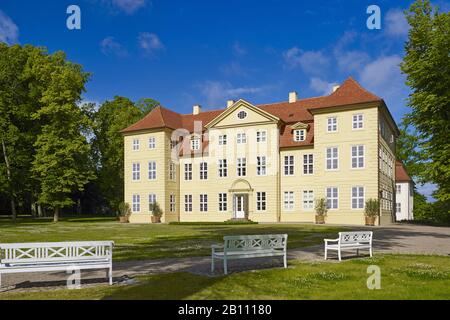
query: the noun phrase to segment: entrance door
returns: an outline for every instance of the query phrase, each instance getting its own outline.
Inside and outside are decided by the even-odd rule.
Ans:
[[[244,199],[245,199],[244,195],[235,195],[235,218],[240,219],[244,219],[245,217],[245,204]]]

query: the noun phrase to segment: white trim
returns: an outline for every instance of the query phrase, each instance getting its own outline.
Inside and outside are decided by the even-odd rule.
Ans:
[[[335,146],[330,146],[332,147],[326,147],[325,150],[325,171],[339,171],[339,167],[340,163],[339,158],[339,147]],[[337,158],[336,156],[337,162],[337,168],[333,168],[329,169],[327,167],[327,159],[328,161],[327,154],[327,149],[332,149],[333,149],[336,148],[337,150]],[[333,164],[333,158],[334,160],[333,154],[333,150],[332,150],[331,155],[332,155],[331,160],[331,164]]]
[[[352,114],[352,120],[351,124],[352,128],[352,131],[356,131],[363,130],[364,128],[364,114],[362,113],[358,113],[356,114]],[[356,123],[362,123],[362,127],[360,128],[354,128],[354,122],[355,124],[354,117],[355,116],[362,116],[362,118],[361,120],[357,119]]]
[[[365,208],[366,191],[364,186],[358,185],[354,186],[351,186],[350,189],[350,206],[351,210],[356,211],[364,210]],[[360,198],[359,195],[359,188],[362,188],[363,190],[363,198],[362,196],[363,203],[363,207],[361,208],[353,208],[353,188],[358,188],[357,193],[358,191],[358,194],[356,198],[355,198],[359,207],[359,202],[358,202]]]
[[[329,116],[328,118],[327,116],[326,128],[326,132],[329,133],[335,133],[339,132],[338,119],[338,117],[336,116]],[[330,124],[329,126],[329,119],[335,119],[335,122],[336,130],[331,130],[330,132],[329,128]],[[334,124],[331,124],[332,128]]]
[[[328,186],[326,187],[325,188],[325,197],[327,200],[327,206],[328,210],[334,211],[335,210],[339,210],[339,204],[340,192],[339,187],[333,186]],[[337,198],[331,197],[332,198],[328,198],[328,192],[327,192],[329,188],[334,189],[337,189]],[[328,208],[328,200],[332,201],[331,200],[333,199],[337,199],[337,207],[335,208]],[[332,191],[333,194],[333,189]]]
[[[148,173],[147,177],[149,181],[156,181],[157,179],[157,162],[153,160],[149,160],[151,161],[148,161]],[[150,178],[150,172],[153,171],[154,171],[154,176],[155,176],[154,178]],[[154,169],[150,169],[150,164],[153,163],[154,165]]]
[[[366,159],[366,149],[364,144],[360,144],[356,145],[351,145],[350,148],[350,169],[353,170],[360,170],[365,169]],[[363,146],[363,153],[362,157],[363,161],[363,165],[362,167],[356,166],[358,167],[353,167],[353,147],[357,147],[357,156],[356,154],[357,165],[359,165],[359,158],[361,157],[359,154],[359,147]]]

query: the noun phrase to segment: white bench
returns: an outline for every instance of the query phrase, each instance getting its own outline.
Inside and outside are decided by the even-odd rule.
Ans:
[[[86,242],[73,242],[27,243],[0,244],[0,288],[2,274],[30,272],[42,272],[95,269],[107,269],[107,275],[109,278],[109,284],[112,285],[112,250],[115,242],[110,241],[88,241]]]
[[[280,256],[284,257],[284,267],[287,268],[287,234],[281,234],[277,235],[253,235],[231,236],[225,236],[223,245],[212,245],[211,268],[211,272],[214,272],[214,259],[223,259],[224,274],[228,274],[227,267],[227,261],[229,260],[251,258]]]
[[[327,258],[327,251],[332,250],[337,251],[339,261],[341,261],[341,252],[343,251],[356,250],[358,255],[360,249],[368,249],[371,257],[372,257],[372,243],[373,231],[360,231],[358,232],[339,232],[339,238],[335,239],[324,239],[325,245],[325,261]]]

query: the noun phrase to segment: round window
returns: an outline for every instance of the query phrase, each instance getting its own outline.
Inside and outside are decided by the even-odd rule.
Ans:
[[[237,117],[242,120],[243,118],[244,120],[247,116],[247,112],[245,111],[240,111],[239,113],[238,111]]]

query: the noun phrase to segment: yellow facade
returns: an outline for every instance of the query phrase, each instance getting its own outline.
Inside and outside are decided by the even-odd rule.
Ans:
[[[314,120],[314,141],[311,145],[291,147],[280,147],[280,119],[267,113],[248,103],[240,100],[206,125],[209,143],[208,152],[172,159],[170,141],[173,130],[165,128],[128,133],[124,135],[125,151],[125,199],[133,208],[133,195],[140,195],[140,211],[133,212],[130,221],[137,223],[150,223],[149,195],[154,194],[164,213],[162,222],[215,221],[220,222],[235,218],[241,218],[242,211],[251,221],[264,222],[314,222],[315,214],[311,200],[327,196],[327,188],[337,188],[337,207],[329,210],[326,219],[326,223],[339,224],[364,225],[364,208],[352,208],[352,201],[365,201],[370,198],[380,198],[383,190],[393,192],[395,172],[381,171],[380,158],[380,148],[384,147],[394,165],[394,143],[389,139],[395,139],[395,124],[390,123],[385,110],[379,105],[364,104],[348,107],[319,109],[313,112]],[[360,168],[352,168],[352,146],[364,148],[363,157],[364,165]],[[337,148],[338,169],[327,169],[327,148]],[[285,175],[285,157],[293,157],[293,175]],[[148,165],[149,161],[156,162],[156,179],[148,180]],[[304,173],[304,157],[312,155],[313,172]],[[219,160],[227,159],[227,177],[219,177]],[[380,223],[389,223],[392,209],[382,209]],[[258,174],[258,157],[266,157],[265,175]],[[133,181],[133,163],[140,163],[140,181]],[[353,129],[353,119],[354,115],[362,115],[362,128]],[[328,132],[329,117],[337,119],[337,131]],[[207,163],[207,179],[200,179],[200,163]],[[238,175],[238,159],[245,159],[245,174]],[[176,164],[175,176],[170,180],[170,161]],[[363,191],[363,196],[352,197],[353,187]],[[151,150],[148,145],[150,137],[155,139],[156,147]],[[219,194],[226,194],[226,209],[223,200],[219,205]],[[139,151],[132,150],[136,139],[140,141]],[[245,110],[246,118],[240,120],[238,113]],[[285,203],[285,191],[293,198]],[[238,133],[241,142],[244,132],[246,143],[238,143]],[[191,164],[191,171],[185,172],[186,164]],[[257,142],[258,137],[262,140],[261,135],[265,136],[265,141]],[[171,204],[171,194],[175,199],[175,205]],[[226,134],[226,146],[221,144]],[[382,136],[380,128],[382,122],[384,132]],[[193,200],[186,203],[185,196]],[[265,192],[265,202],[260,201]]]

